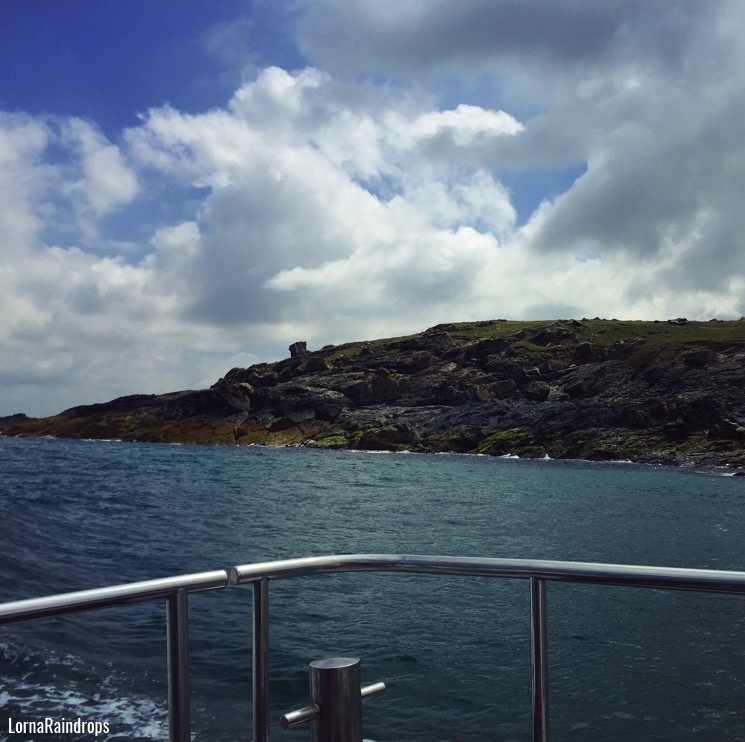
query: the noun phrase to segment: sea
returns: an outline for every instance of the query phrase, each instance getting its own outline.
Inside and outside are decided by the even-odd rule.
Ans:
[[[687,469],[619,463],[514,459],[482,456],[330,451],[294,448],[226,447],[0,437],[0,602],[220,568],[260,561],[327,554],[390,553],[550,559],[745,570],[745,480],[724,469]],[[364,737],[378,742],[525,741],[531,740],[530,591],[525,579],[364,573],[310,576],[269,582],[271,740],[309,740],[308,727],[282,731],[279,715],[308,704],[308,662],[332,656],[361,658],[363,684],[385,681],[387,693],[364,704]],[[549,583],[547,590],[551,739],[556,740],[666,740],[670,742],[745,740],[745,597],[635,588]],[[0,627],[0,740],[167,740],[166,612],[163,600]],[[189,597],[193,740],[208,742],[251,740],[251,587],[234,586]],[[106,723],[106,733],[55,736],[10,730],[46,718]]]

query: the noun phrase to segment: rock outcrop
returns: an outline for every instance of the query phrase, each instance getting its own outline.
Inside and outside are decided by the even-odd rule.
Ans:
[[[102,404],[73,408],[51,418],[34,419],[19,415],[0,419],[1,434],[226,444],[301,445],[330,448],[468,452],[501,455],[715,465],[745,466],[745,323],[713,321],[624,322],[594,319],[541,322],[494,321],[440,325],[411,337],[345,344],[308,352],[303,342],[292,345],[290,359],[231,370],[209,389],[158,395],[133,395]]]

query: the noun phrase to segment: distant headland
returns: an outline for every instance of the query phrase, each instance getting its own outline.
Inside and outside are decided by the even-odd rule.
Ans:
[[[439,325],[411,336],[349,343],[308,351],[304,342],[292,343],[289,359],[233,369],[209,388],[156,395],[135,394],[104,403],[75,407],[48,418],[29,418],[21,414],[0,419],[0,434],[207,444],[294,446],[374,450],[448,452],[715,466],[745,466],[745,321],[623,321],[598,319],[535,321],[497,320]]]

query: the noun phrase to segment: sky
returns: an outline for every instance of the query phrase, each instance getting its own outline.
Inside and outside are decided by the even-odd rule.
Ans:
[[[92,0],[0,0],[0,414],[51,415],[74,405],[105,401],[121,395],[208,387],[233,367],[288,357],[288,344],[305,339],[310,347],[413,333],[439,323],[504,318],[732,319],[745,315],[745,8],[741,0],[315,0],[131,0],[115,3]]]

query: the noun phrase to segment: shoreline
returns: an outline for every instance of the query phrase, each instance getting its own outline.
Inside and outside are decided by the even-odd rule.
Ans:
[[[598,461],[628,460],[641,464],[745,467],[745,321],[658,322],[588,319],[523,322],[500,320],[439,325],[411,336],[343,344],[308,352],[303,342],[291,344],[289,359],[232,369],[209,388],[157,394],[133,394],[102,403],[78,406],[47,418],[29,418],[22,414],[0,417],[0,434],[223,445],[305,446],[314,448],[469,453]]]
[[[553,463],[586,464],[596,466],[627,466],[661,468],[675,472],[727,477],[745,477],[745,464],[731,463],[715,463],[708,461],[697,461],[682,457],[675,460],[660,460],[606,459],[601,458],[593,459],[569,457],[553,457],[547,454],[522,456],[516,453],[494,454],[465,451],[451,451],[417,450],[404,448],[396,449],[327,448],[315,445],[308,445],[300,443],[277,445],[257,443],[243,444],[209,443],[194,443],[171,441],[126,440],[118,438],[78,438],[49,435],[42,436],[14,435],[0,433],[0,438],[49,440],[94,443],[152,444],[169,446],[185,446],[197,448],[251,448],[275,450],[281,449],[359,454],[418,455],[470,457],[524,463],[555,462]]]

